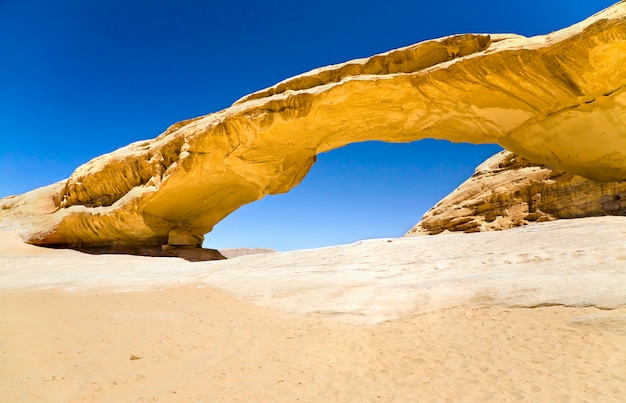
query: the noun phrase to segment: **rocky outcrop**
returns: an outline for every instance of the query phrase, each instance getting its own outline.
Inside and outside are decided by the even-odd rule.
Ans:
[[[111,245],[93,246],[89,245],[82,247],[73,247],[78,251],[93,255],[129,255],[153,257],[174,257],[183,259],[192,262],[210,261],[227,259],[227,257],[219,251],[215,249],[210,249],[199,246],[174,246],[170,245],[154,246],[131,245],[119,244],[109,244]]]
[[[477,232],[508,229],[533,222],[550,221],[557,219],[615,215],[626,216],[626,181],[600,183],[544,165],[538,165],[507,151],[502,151],[487,160],[476,169],[475,174],[427,212],[419,223],[406,234],[410,236],[423,234],[432,235],[447,231]]]
[[[529,38],[513,35],[458,35],[424,42],[374,56],[314,70],[245,97],[223,111],[175,124],[153,140],[137,142],[93,160],[78,168],[67,180],[16,198],[0,200],[0,229],[19,230],[23,239],[32,244],[71,246],[124,245],[166,245],[172,230],[191,241],[210,231],[216,223],[241,206],[271,194],[287,192],[304,178],[318,154],[350,143],[371,140],[402,142],[431,138],[478,143],[496,143],[531,160],[550,165],[600,181],[626,180],[626,67],[626,3],[622,2],[576,25],[548,35]]]

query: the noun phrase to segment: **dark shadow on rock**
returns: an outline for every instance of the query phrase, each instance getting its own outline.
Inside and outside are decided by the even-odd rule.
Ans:
[[[108,254],[117,254],[143,256],[156,257],[175,257],[184,259],[191,262],[196,262],[228,259],[217,250],[198,247],[178,247],[169,245],[165,248],[159,247],[150,247],[144,246],[140,247],[120,246],[106,246],[83,248],[71,248],[84,253],[95,255]]]

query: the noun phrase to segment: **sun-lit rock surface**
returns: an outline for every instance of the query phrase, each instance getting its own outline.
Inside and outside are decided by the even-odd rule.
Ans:
[[[427,212],[419,223],[406,234],[409,235],[427,234],[432,235],[447,231],[475,232],[507,229],[533,222],[550,221],[557,219],[612,215],[626,216],[626,181],[612,182],[597,182],[544,165],[534,164],[508,151],[503,151],[490,158],[478,167],[471,177]]]
[[[355,142],[370,140],[405,142],[428,138],[477,143],[496,143],[531,160],[550,165],[600,181],[626,180],[626,67],[626,3],[621,2],[580,23],[548,35],[529,38],[513,35],[459,35],[428,41],[375,56],[317,69],[247,96],[223,111],[175,124],[155,139],[137,142],[97,158],[78,168],[67,181],[14,198],[0,200],[0,229],[17,230],[27,242],[35,244],[73,246],[166,244],[172,229],[195,237],[209,232],[216,223],[241,206],[271,194],[287,192],[304,178],[318,154]],[[32,207],[44,204],[45,210]]]

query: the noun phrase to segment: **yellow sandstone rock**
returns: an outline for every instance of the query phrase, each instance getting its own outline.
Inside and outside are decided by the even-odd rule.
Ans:
[[[271,194],[287,192],[304,178],[318,154],[350,143],[371,140],[406,142],[427,138],[445,139],[457,142],[496,143],[537,163],[547,164],[599,181],[626,180],[626,3],[621,2],[580,23],[548,35],[529,38],[513,35],[459,35],[428,41],[367,58],[317,69],[247,96],[223,111],[175,124],[153,140],[137,142],[97,158],[78,168],[67,181],[0,202],[0,228],[18,229],[27,243],[76,246],[120,244],[164,245],[172,228],[194,235],[206,234],[223,218],[241,206]],[[46,209],[35,209],[34,204],[44,204]]]
[[[565,218],[573,218],[612,215],[626,216],[626,181],[610,182],[597,182],[547,166],[535,164],[508,151],[502,151],[487,160],[476,169],[474,175],[427,212],[419,223],[407,233],[408,236],[425,234],[432,235],[447,231],[476,232],[508,229],[533,222],[548,221]]]

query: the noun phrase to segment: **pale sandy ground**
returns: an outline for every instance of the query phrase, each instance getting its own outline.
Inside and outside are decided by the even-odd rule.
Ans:
[[[626,217],[561,221],[495,234],[447,235],[427,238],[374,240],[340,247],[266,255],[240,257],[227,262],[190,263],[179,259],[86,255],[71,251],[52,251],[21,244],[11,233],[0,235],[0,402],[144,401],[363,402],[460,401],[570,401],[623,402],[626,389]],[[573,305],[525,308],[545,304]]]

